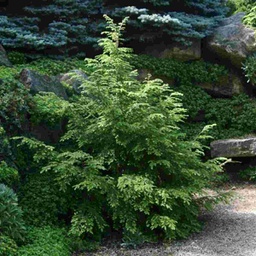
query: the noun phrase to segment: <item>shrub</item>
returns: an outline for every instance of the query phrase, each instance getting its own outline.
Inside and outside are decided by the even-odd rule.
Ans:
[[[194,86],[194,84],[207,83],[218,83],[222,77],[228,75],[227,69],[223,66],[209,63],[201,61],[195,61],[191,63],[187,63],[181,62],[177,60],[167,58],[163,59],[152,57],[148,55],[134,55],[134,57],[130,58],[130,62],[135,68],[140,69],[148,69],[152,74],[156,76],[169,78],[173,80],[176,86],[183,85],[187,86],[189,85]]]
[[[233,138],[255,133],[256,129],[255,122],[254,122],[256,115],[256,102],[254,99],[250,99],[247,95],[243,94],[239,94],[241,95],[235,96],[231,99],[215,99],[210,101],[207,105],[205,109],[205,117],[207,122],[213,122],[217,124],[217,128],[211,133],[215,139]]]
[[[4,235],[0,235],[0,256],[17,256],[17,252],[18,248],[16,242],[12,239],[9,237]]]
[[[52,93],[47,93],[41,92],[41,93],[34,96],[33,99],[34,105],[32,109],[30,111],[31,117],[31,121],[35,124],[42,122],[48,123],[49,125],[53,125],[57,124],[61,121],[62,121],[66,114],[66,110],[68,106],[68,102],[59,98],[56,94]]]
[[[19,174],[17,170],[13,168],[8,166],[5,161],[1,161],[0,164],[0,183],[5,183],[3,184],[7,185],[11,187],[16,184],[18,183],[19,179]]]
[[[55,183],[54,179],[54,175],[46,174],[43,175],[39,174],[28,174],[26,179],[19,192],[20,204],[24,212],[24,218],[27,224],[31,225],[38,226],[50,225],[59,223],[58,216],[67,212],[67,199],[59,190],[59,186]]]
[[[19,65],[19,68],[25,67],[33,70],[45,75],[58,75],[61,73],[66,73],[73,69],[76,69],[81,68],[86,69],[84,61],[83,61],[76,59],[55,60],[49,58],[41,58],[38,60],[33,61],[28,64],[24,65]]]
[[[16,195],[13,191],[13,190],[3,184],[0,184],[0,230],[1,234],[6,235],[13,239],[22,239],[22,233],[23,235],[25,229],[24,224],[22,217],[22,212],[19,206],[18,205],[18,200]]]
[[[200,230],[200,224],[198,220],[199,205],[194,196],[200,194],[214,174],[221,170],[220,163],[222,159],[215,159],[202,162],[201,157],[203,153],[203,145],[197,140],[207,138],[205,132],[210,128],[206,126],[196,140],[186,140],[185,135],[180,129],[179,125],[185,118],[185,111],[181,103],[181,94],[173,91],[159,79],[152,80],[147,79],[140,83],[136,78],[137,74],[126,60],[129,56],[130,49],[119,48],[120,34],[123,29],[123,22],[116,26],[111,19],[107,17],[109,32],[105,32],[108,37],[98,41],[104,52],[93,60],[88,60],[88,65],[92,66],[95,70],[83,84],[84,92],[80,98],[69,107],[70,121],[67,132],[63,139],[73,145],[69,149],[58,152],[51,147],[51,158],[49,164],[42,170],[55,172],[62,189],[73,188],[84,196],[75,210],[71,223],[70,234],[84,238],[91,236],[95,238],[103,234],[108,226],[135,235],[140,233],[148,237],[161,237],[169,239],[188,236],[192,232]],[[35,156],[38,160],[43,152],[37,152]]]
[[[245,62],[242,67],[243,71],[244,69],[245,76],[247,79],[248,84],[250,81],[254,86],[256,83],[256,54],[254,55],[253,55],[247,58]]]
[[[15,51],[12,51],[8,53],[8,58],[11,62],[14,65],[21,64],[25,64],[26,62],[26,58],[24,53],[19,52]]]
[[[31,96],[29,94],[29,89],[27,88],[21,83],[13,78],[7,78],[3,80],[3,81],[0,87],[0,95],[1,99],[0,106],[0,120],[5,130],[8,131],[8,134],[12,133],[16,133],[20,130],[23,123],[24,123],[26,114],[29,108],[30,100]]]
[[[250,11],[250,10],[255,2],[254,0],[228,0],[226,4],[231,10],[230,9],[230,14],[232,14],[236,12],[246,12]]]
[[[71,255],[68,240],[66,237],[65,231],[63,229],[46,226],[45,227],[39,228],[34,227],[29,229],[26,238],[28,244],[23,246],[19,248],[18,252],[18,256],[49,256],[47,255],[56,256],[67,256]]]
[[[246,169],[239,172],[240,179],[241,177],[243,180],[256,181],[256,167],[250,167]]]

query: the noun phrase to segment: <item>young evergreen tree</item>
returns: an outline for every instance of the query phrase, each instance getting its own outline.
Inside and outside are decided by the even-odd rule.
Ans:
[[[123,231],[126,236],[131,236],[152,238],[160,237],[169,239],[179,237],[186,237],[191,233],[200,229],[198,218],[201,203],[206,204],[212,201],[205,199],[200,201],[199,198],[215,173],[221,171],[220,163],[224,159],[214,159],[202,162],[203,146],[198,139],[208,138],[204,133],[208,127],[193,141],[188,141],[178,125],[185,119],[185,110],[182,106],[181,99],[181,94],[173,91],[159,79],[150,80],[150,76],[142,82],[136,79],[137,74],[127,60],[131,55],[131,50],[119,46],[122,41],[121,35],[126,19],[116,26],[110,18],[106,16],[108,26],[107,37],[100,40],[99,44],[103,49],[103,53],[95,58],[87,60],[93,71],[91,75],[82,84],[83,93],[79,99],[70,105],[69,113],[70,119],[67,132],[63,139],[69,147],[58,152],[52,146],[44,146],[29,139],[23,141],[38,150],[34,160],[39,161],[46,158],[49,162],[43,171],[54,171],[63,191],[73,190],[79,199],[75,205],[70,234],[84,238],[104,234],[107,227]]]

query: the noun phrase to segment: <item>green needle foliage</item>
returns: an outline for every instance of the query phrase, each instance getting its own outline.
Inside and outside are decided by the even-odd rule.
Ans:
[[[64,192],[71,188],[82,196],[77,204],[71,222],[70,234],[82,238],[99,238],[109,228],[123,231],[126,236],[130,238],[139,234],[147,239],[159,237],[168,239],[187,236],[192,232],[200,230],[200,224],[197,218],[201,204],[207,205],[210,201],[199,199],[201,194],[215,173],[221,170],[220,164],[223,159],[215,159],[204,162],[200,159],[203,155],[203,146],[199,140],[207,137],[206,133],[209,127],[205,128],[194,141],[187,141],[179,126],[186,116],[181,101],[181,94],[173,91],[159,79],[152,80],[148,77],[142,83],[136,79],[137,73],[127,60],[131,57],[131,50],[120,47],[121,35],[127,18],[117,25],[109,17],[105,16],[108,24],[108,31],[104,32],[107,36],[99,41],[99,45],[103,48],[103,53],[94,59],[88,59],[88,64],[94,70],[82,86],[83,92],[81,97],[75,102],[70,104],[69,111],[70,120],[67,132],[63,140],[69,143],[69,149],[58,153],[53,147],[41,145],[41,152],[37,151],[35,158],[38,162],[46,156],[50,161],[43,171],[53,170]],[[36,147],[36,143],[33,139],[30,147]],[[28,138],[24,143],[30,143]]]

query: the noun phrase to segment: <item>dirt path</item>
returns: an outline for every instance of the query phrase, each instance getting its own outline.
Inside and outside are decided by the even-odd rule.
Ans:
[[[205,223],[205,225],[202,232],[193,235],[186,240],[180,242],[176,242],[172,244],[149,246],[135,250],[128,250],[117,248],[103,248],[99,251],[94,253],[86,253],[79,256],[91,255],[92,256],[170,256],[256,256],[256,185],[244,185],[246,186],[233,187],[235,198],[230,206],[222,205],[218,206],[213,212],[204,214],[201,218]]]

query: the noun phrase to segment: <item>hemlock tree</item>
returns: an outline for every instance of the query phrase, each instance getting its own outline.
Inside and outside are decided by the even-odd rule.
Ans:
[[[184,133],[180,130],[179,125],[185,118],[185,110],[182,106],[181,99],[181,94],[173,91],[159,79],[151,80],[150,77],[141,82],[136,79],[137,74],[127,60],[131,55],[131,50],[119,46],[122,40],[120,36],[127,18],[116,26],[110,18],[106,16],[108,26],[107,37],[100,40],[99,44],[103,49],[103,53],[94,59],[86,59],[94,71],[82,85],[83,93],[79,99],[70,105],[69,112],[70,119],[67,132],[63,138],[69,148],[62,148],[60,153],[52,147],[27,139],[23,142],[30,144],[30,148],[38,148],[34,159],[39,162],[46,157],[49,162],[42,171],[54,171],[63,191],[67,192],[71,188],[77,194],[81,195],[76,205],[72,219],[70,233],[81,238],[95,237],[102,235],[107,230],[111,229],[121,230],[126,237],[134,237],[146,239],[160,237],[169,239],[179,237],[186,237],[191,233],[200,229],[198,218],[200,206],[215,202],[224,197],[217,197],[213,200],[206,197],[199,199],[215,173],[220,172],[223,159],[201,160],[203,154],[203,145],[199,142],[199,138],[208,138],[204,133],[208,127],[193,141],[186,141]]]
[[[72,52],[71,49],[78,45],[81,51],[86,50],[85,46],[95,46],[102,30],[104,30],[105,24],[101,17],[103,13],[111,14],[112,16],[122,18],[128,15],[131,16],[127,30],[127,40],[143,41],[152,40],[172,40],[187,43],[194,38],[200,39],[212,33],[213,29],[226,14],[227,10],[222,0],[144,0],[130,1],[118,0],[53,0],[49,2],[41,1],[36,5],[29,4],[23,8],[21,14],[16,18],[17,14],[10,9],[6,16],[0,16],[0,31],[1,37],[0,42],[3,46],[11,48],[25,47],[36,50],[57,49],[61,49],[62,53]],[[87,53],[91,51],[87,48]]]

